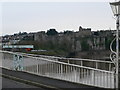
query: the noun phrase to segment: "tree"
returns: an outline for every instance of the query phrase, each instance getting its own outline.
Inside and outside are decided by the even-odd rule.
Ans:
[[[57,29],[51,29],[46,31],[48,32],[46,33],[48,36],[51,35],[49,36],[56,35],[59,33],[55,30]]]
[[[65,31],[64,30],[64,34],[73,34],[75,32],[71,31],[67,31],[69,30]]]
[[[82,40],[81,44],[82,50],[83,51],[89,51],[89,43],[88,45],[87,40]]]

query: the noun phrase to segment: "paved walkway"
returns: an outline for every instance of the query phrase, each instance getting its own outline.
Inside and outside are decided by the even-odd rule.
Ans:
[[[6,78],[2,77],[0,77],[1,80],[2,78],[2,88],[38,88],[38,87],[27,84],[16,81]],[[40,88],[40,90],[45,90],[41,88]]]

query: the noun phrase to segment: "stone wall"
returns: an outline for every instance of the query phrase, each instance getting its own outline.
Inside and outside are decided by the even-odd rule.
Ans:
[[[39,32],[35,34],[35,41],[38,41],[40,43],[47,43],[51,42],[52,44],[60,46],[60,45],[64,44],[66,45],[68,44],[71,50],[72,51],[82,51],[82,47],[84,47],[84,45],[88,45],[86,47],[90,49],[88,50],[105,50],[105,37],[95,36],[88,34],[90,35],[85,35],[84,37],[84,33],[81,37],[81,35],[77,36],[79,35],[76,35],[76,33],[69,34],[65,34],[52,36],[48,36],[44,33],[43,32]],[[65,46],[67,47],[69,47],[67,46]]]

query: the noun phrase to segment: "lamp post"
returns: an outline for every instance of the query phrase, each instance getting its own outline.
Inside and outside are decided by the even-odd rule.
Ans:
[[[113,13],[116,18],[116,51],[114,52],[115,51],[111,51],[115,53],[114,65],[115,63],[115,88],[118,90],[120,89],[120,85],[119,87],[120,83],[120,66],[119,53],[119,32],[120,26],[119,26],[120,12],[120,1],[116,2],[114,2],[110,3]]]

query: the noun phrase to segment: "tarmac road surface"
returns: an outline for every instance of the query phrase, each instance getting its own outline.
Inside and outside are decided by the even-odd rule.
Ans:
[[[39,88],[41,90],[45,90],[45,89],[38,87],[30,85],[16,81],[6,78],[2,77],[0,77],[0,81],[3,81],[1,82],[0,83],[1,85],[2,83],[2,88]]]

